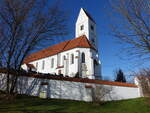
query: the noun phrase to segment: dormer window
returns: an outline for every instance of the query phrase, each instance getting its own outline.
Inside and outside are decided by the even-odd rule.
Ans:
[[[84,29],[84,25],[81,25],[80,28],[80,30],[83,30]]]
[[[94,26],[91,25],[91,30],[95,31],[94,30]]]

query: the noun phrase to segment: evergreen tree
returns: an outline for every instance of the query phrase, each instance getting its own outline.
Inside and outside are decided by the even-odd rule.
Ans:
[[[122,70],[120,69],[116,72],[116,76],[115,81],[120,82],[126,82],[126,79],[124,74]]]

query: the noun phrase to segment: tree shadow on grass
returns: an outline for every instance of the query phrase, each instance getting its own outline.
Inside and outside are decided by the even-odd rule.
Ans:
[[[42,99],[35,97],[31,97],[25,96],[19,97],[19,95],[14,103],[5,103],[5,104],[0,106],[0,113],[10,112],[13,113],[19,113],[17,112],[22,113],[68,113],[70,112],[66,111],[69,106],[73,106],[79,102],[76,103],[74,100],[74,102],[67,100],[62,100],[62,101],[55,99]]]

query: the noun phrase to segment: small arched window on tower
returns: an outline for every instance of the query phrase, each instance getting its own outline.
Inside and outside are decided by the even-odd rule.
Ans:
[[[80,28],[80,30],[83,30],[84,29],[84,25],[81,25]]]
[[[94,27],[95,26],[91,25],[91,30],[94,31]]]
[[[74,64],[74,54],[71,54],[71,64]]]
[[[81,56],[82,59],[81,60],[82,63],[85,63],[85,53],[82,53]]]
[[[91,39],[93,44],[94,42],[95,44],[95,39],[94,38]]]

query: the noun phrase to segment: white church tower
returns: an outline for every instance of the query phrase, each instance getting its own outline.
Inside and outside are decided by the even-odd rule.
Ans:
[[[81,7],[80,12],[78,18],[76,22],[76,37],[83,36],[81,35],[86,35],[86,36],[93,46],[97,49],[98,49],[98,46],[97,41],[98,43],[97,39],[96,28],[96,24],[93,18],[82,8]]]
[[[101,63],[99,59],[98,48],[98,43],[96,29],[96,23],[92,17],[90,15],[85,9],[81,8],[79,14],[79,15],[76,22],[76,38],[80,36],[85,35],[89,41],[95,49],[96,50],[91,50],[90,52],[92,60],[92,66],[90,67],[93,67],[93,70],[95,78],[102,79],[101,72]]]

